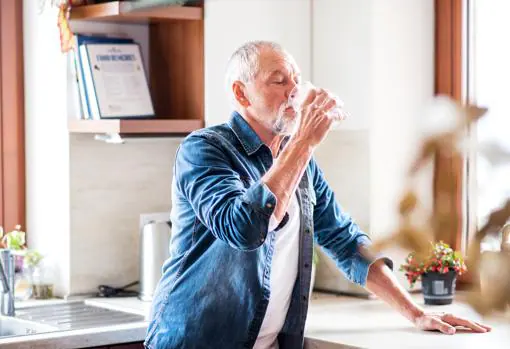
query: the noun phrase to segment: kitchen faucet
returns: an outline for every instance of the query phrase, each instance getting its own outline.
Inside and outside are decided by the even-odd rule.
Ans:
[[[10,316],[15,316],[14,295],[14,284],[15,276],[14,261],[14,257],[9,249],[0,249],[0,276],[2,288],[2,292],[0,298],[1,315]]]

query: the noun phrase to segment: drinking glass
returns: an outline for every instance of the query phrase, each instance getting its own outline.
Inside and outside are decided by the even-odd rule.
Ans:
[[[309,81],[305,81],[295,86],[289,95],[289,105],[293,107],[299,114],[303,104],[309,92],[313,89],[318,89]],[[334,124],[346,119],[349,115],[343,108],[344,103],[340,99],[337,95],[331,94],[328,90],[329,96],[337,102],[337,106],[329,111],[326,115],[334,119]]]

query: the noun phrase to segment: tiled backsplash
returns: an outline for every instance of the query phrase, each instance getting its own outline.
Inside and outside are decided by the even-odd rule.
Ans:
[[[325,177],[335,194],[336,198],[342,209],[351,215],[354,220],[365,232],[370,233],[370,156],[369,130],[343,131],[338,130],[330,132],[324,142],[317,150],[315,156],[324,173]],[[363,294],[366,292],[362,288],[349,282],[340,272],[333,261],[319,250],[319,263],[316,274],[315,285],[317,289],[339,292]]]
[[[99,284],[119,286],[138,280],[139,266],[139,214],[149,212],[169,211],[171,204],[170,190],[175,153],[182,138],[151,138],[127,139],[125,144],[115,145],[93,140],[92,135],[73,135],[71,139],[70,164],[71,227],[70,250],[70,295],[94,292]],[[352,214],[364,229],[368,229],[369,218],[368,153],[368,131],[333,131],[316,152],[316,159],[324,170],[327,179],[335,191],[342,206]]]
[[[99,284],[119,286],[138,280],[139,266],[139,217],[141,213],[166,211],[170,211],[172,170],[175,154],[181,138],[147,138],[127,139],[124,144],[115,145],[93,140],[92,135],[73,135],[71,139],[70,154],[71,237],[70,248],[70,294],[94,292]]]
[[[330,132],[325,140],[318,148],[315,153],[315,157],[320,167],[323,171],[326,179],[334,192],[337,200],[342,208],[350,214],[360,226],[360,227],[368,232],[370,224],[370,214],[369,205],[370,195],[369,130],[350,130],[348,131],[336,130]]]

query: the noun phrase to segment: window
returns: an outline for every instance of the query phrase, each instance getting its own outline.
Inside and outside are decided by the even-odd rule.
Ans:
[[[467,0],[467,28],[465,40],[468,48],[467,53],[468,63],[467,67],[466,92],[468,98],[477,104],[488,107],[489,111],[485,116],[471,131],[471,135],[474,139],[478,150],[469,157],[469,169],[467,173],[469,185],[467,189],[468,197],[473,199],[468,202],[468,208],[471,212],[469,223],[471,238],[473,233],[485,223],[490,212],[504,204],[510,197],[510,132],[510,105],[508,101],[508,95],[510,79],[510,49],[506,44],[510,38],[510,22],[507,17],[510,12],[510,1]],[[496,249],[500,246],[499,238],[495,233],[492,238],[488,237],[481,246],[485,248]]]

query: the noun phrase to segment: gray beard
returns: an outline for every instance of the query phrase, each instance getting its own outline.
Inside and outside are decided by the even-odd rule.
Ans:
[[[274,134],[279,135],[286,135],[284,136],[291,135],[294,131],[294,129],[296,125],[296,119],[287,119],[284,114],[284,110],[286,109],[287,105],[285,104],[279,108],[278,112],[278,116],[272,127]]]
[[[272,129],[275,134],[278,135],[285,135],[287,132],[288,126],[286,121],[281,117],[279,117],[275,122],[273,125]]]

